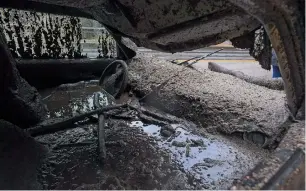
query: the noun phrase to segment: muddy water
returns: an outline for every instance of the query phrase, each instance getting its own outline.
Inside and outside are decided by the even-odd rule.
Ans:
[[[108,119],[106,123],[106,138],[107,158],[103,162],[97,155],[97,139],[96,124],[87,119],[77,124],[75,128],[47,135],[37,137],[38,141],[49,147],[50,151],[39,172],[39,179],[44,189],[227,189],[234,180],[238,179],[255,165],[266,154],[263,150],[251,145],[217,135],[211,135],[198,131],[193,124],[187,122],[183,124],[169,124],[165,132],[165,127],[152,124],[146,124],[138,119],[127,121]],[[58,118],[76,115],[93,109],[93,92],[100,92],[101,97],[100,104],[105,105],[113,103],[113,99],[93,83],[82,82],[75,85],[63,86],[54,90],[44,92],[45,101],[50,111],[49,118]]]
[[[130,124],[130,126],[138,127],[142,129],[150,136],[154,137],[156,142],[158,143],[158,147],[167,151],[170,155],[174,163],[178,165],[181,169],[193,177],[198,182],[204,186],[204,188],[217,189],[224,189],[233,181],[240,178],[240,176],[246,172],[255,165],[255,164],[265,153],[259,149],[251,145],[241,145],[241,143],[219,136],[208,135],[204,136],[193,131],[189,130],[187,126],[180,124],[172,124],[172,127],[176,130],[174,136],[168,137],[161,136],[161,127],[153,124],[147,125],[144,124],[140,121],[135,121]]]
[[[73,116],[78,114],[87,112],[93,110],[93,93],[98,92],[100,95],[100,99],[99,101],[101,106],[105,106],[114,103],[114,99],[102,89],[97,85],[97,81],[92,81],[86,82],[82,81],[78,83],[70,84],[64,84],[58,87],[45,90],[41,92],[43,99],[49,110],[49,118],[57,118],[67,116]]]

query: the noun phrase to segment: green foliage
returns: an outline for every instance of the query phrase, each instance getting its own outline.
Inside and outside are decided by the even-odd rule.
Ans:
[[[85,57],[81,53],[81,41],[82,37],[80,19],[75,17],[54,15],[42,13],[23,11],[8,9],[0,9],[0,22],[4,30],[7,40],[9,48],[15,58],[81,58]]]
[[[99,52],[98,58],[112,58],[116,57],[116,45],[115,41],[112,37],[106,30],[102,30],[101,33],[101,34],[98,39],[98,54]]]

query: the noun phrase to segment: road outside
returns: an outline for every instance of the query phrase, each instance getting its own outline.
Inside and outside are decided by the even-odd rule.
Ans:
[[[237,49],[233,47],[229,41],[225,42],[217,45],[204,48],[198,50],[188,51],[180,53],[174,53],[176,54],[158,52],[153,50],[149,50],[144,48],[138,48],[139,52],[147,53],[150,57],[151,55],[168,60],[175,60],[178,62],[182,62],[188,59],[198,56],[204,56],[217,50],[223,47],[223,50],[204,59],[197,62],[194,66],[200,69],[208,69],[208,62],[213,62],[218,64],[228,69],[240,71],[248,75],[262,78],[271,79],[272,77],[272,71],[268,71],[264,69],[262,69],[258,62],[249,54],[248,50]]]
[[[248,75],[270,79],[272,78],[272,71],[268,71],[261,68],[257,61],[255,61],[253,57],[251,57],[248,50],[237,49],[233,47],[230,41],[226,41],[220,44],[214,45],[209,47],[191,51],[187,51],[173,54],[156,51],[141,47],[138,48],[138,51],[148,56],[155,56],[162,59],[171,60],[183,61],[197,56],[204,56],[217,50],[224,47],[224,50],[210,56],[207,59],[199,61],[195,66],[197,68],[207,69],[208,65],[208,62],[214,62],[228,69],[240,71]],[[82,41],[83,53],[86,54],[90,58],[96,58],[98,55],[97,46],[98,48],[98,37],[102,30],[105,30],[102,25],[95,21],[87,19],[81,19],[82,27],[82,34],[84,39]]]
[[[271,79],[272,77],[272,71],[269,71],[262,69],[258,62],[254,60],[202,60],[194,65],[197,68],[202,68],[207,69],[208,67],[208,62],[214,62],[228,69],[244,72],[242,73],[252,76],[268,79]]]
[[[177,53],[172,54],[170,53],[166,53],[148,49],[141,47],[138,48],[138,52],[142,53],[146,56],[153,56],[161,59],[170,60],[175,60],[179,62],[198,56],[204,56],[217,50],[223,47],[223,50],[217,53],[210,56],[206,59],[201,60],[193,66],[197,67],[195,68],[208,69],[208,62],[214,62],[228,69],[240,71],[248,75],[269,79],[273,78],[272,77],[272,72],[262,69],[258,62],[254,60],[254,58],[250,56],[248,50],[243,50],[234,48],[229,41],[216,45],[196,50]],[[86,44],[83,44],[83,53],[88,55],[88,57],[93,58],[97,58],[98,54],[95,43],[96,42],[86,41]]]

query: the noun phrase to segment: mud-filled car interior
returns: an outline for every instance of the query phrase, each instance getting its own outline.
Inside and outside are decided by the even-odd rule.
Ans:
[[[0,73],[0,154],[0,189],[97,189],[102,190],[117,189],[161,189],[165,190],[206,189],[214,190],[229,189],[268,189],[305,190],[305,2],[301,0],[216,0],[168,0],[112,1],[102,0],[76,1],[28,0],[13,1],[1,0],[0,5],[1,36],[0,41],[1,68]],[[260,69],[270,71],[272,50],[276,53],[281,79],[264,79],[228,69],[211,57],[229,59],[234,54],[238,55],[237,62],[242,62],[242,54],[246,53]],[[102,34],[83,33],[92,29],[85,24],[91,20],[99,24],[93,26]],[[198,63],[209,59],[207,68],[198,67]],[[232,47],[218,45],[227,41],[231,42]],[[185,59],[185,54],[196,55]]]

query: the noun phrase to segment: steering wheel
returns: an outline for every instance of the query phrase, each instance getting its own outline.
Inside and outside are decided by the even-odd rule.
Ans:
[[[128,81],[128,68],[126,63],[122,60],[116,60],[106,67],[101,76],[99,81],[99,85],[106,91],[111,95],[116,98],[120,96],[124,91],[126,88]]]

